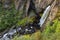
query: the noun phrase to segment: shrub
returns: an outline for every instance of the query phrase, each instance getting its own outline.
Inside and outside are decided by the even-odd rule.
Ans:
[[[17,14],[17,12],[14,7],[14,5],[11,6],[11,9],[7,10],[9,9],[4,9],[0,4],[0,31],[5,29],[8,28],[13,27],[11,26],[15,25],[18,20],[17,18],[18,18],[16,14]]]
[[[19,37],[17,36],[16,36],[11,40],[40,40],[41,35],[39,34],[41,34],[40,31],[37,32],[31,35],[23,35]]]

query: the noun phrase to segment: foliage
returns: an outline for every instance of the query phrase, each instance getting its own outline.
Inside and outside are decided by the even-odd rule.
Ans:
[[[5,9],[4,10],[3,5],[0,4],[0,31],[5,29],[10,28],[14,25],[16,25],[18,20],[20,20],[21,16],[20,17],[21,12],[18,13],[17,10],[15,10],[14,4],[11,5],[11,9]]]
[[[12,40],[29,40],[29,38],[30,40],[29,35],[23,35],[25,36],[17,37],[17,36]]]
[[[25,25],[27,22],[31,23],[30,22],[33,22],[34,19],[34,17],[29,18],[29,17],[26,17],[24,19],[21,19],[23,14],[22,15],[23,11],[22,10],[20,12],[18,12],[15,9],[14,5],[11,5],[11,9],[8,10],[8,9],[4,9],[0,3],[0,32],[1,30],[12,27],[14,25],[20,26],[20,25]],[[46,29],[43,32],[40,32],[40,30],[35,33],[30,35],[28,34],[28,35],[23,35],[19,37],[17,36],[13,38],[12,40],[60,40],[60,21],[57,19],[53,21],[54,23],[51,27],[50,23],[47,24]],[[60,9],[59,12],[58,12],[59,14],[57,14],[57,17],[59,17],[60,16]],[[30,16],[34,16],[32,15],[32,12]],[[42,14],[41,14],[42,15]],[[58,15],[59,15],[59,16]]]
[[[57,19],[53,21],[55,23],[52,25],[51,26],[49,22],[48,25],[47,25],[45,30],[42,32],[38,31],[35,33],[31,35],[25,35],[18,37],[14,37],[13,40],[60,40],[60,21]]]
[[[4,6],[0,4],[0,31],[3,30],[8,29],[6,28],[10,28],[14,25],[18,26],[23,25],[24,25],[28,22],[33,22],[34,17],[29,18],[29,17],[22,18],[24,15],[22,10],[19,11],[19,12],[15,9],[14,4],[11,5],[11,9],[5,9],[2,7]]]
[[[37,32],[31,35],[23,35],[19,37],[17,36],[12,39],[13,40],[39,40],[40,38],[40,34],[41,34],[38,30]]]
[[[12,5],[12,10],[7,10],[6,8],[6,10],[2,8],[4,7],[0,6],[0,30],[6,29],[8,27],[12,26],[13,23],[14,25],[16,21],[15,17],[16,11]]]
[[[57,18],[56,20],[52,21],[55,23],[51,26],[49,25],[47,25],[47,28],[42,32],[42,36],[41,40],[60,40],[60,24],[59,26],[60,22]]]
[[[26,17],[23,19],[18,21],[17,23],[18,27],[19,25],[23,25],[23,26],[27,23],[32,23],[34,19],[34,17],[28,18],[30,17]]]

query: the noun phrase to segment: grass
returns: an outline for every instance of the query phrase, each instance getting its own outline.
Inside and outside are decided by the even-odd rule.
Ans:
[[[39,40],[40,38],[40,32],[39,31],[31,35],[24,35],[19,37],[17,36],[12,39],[13,40]],[[37,36],[37,34],[38,34],[38,35]]]
[[[49,25],[47,25],[45,30],[42,32],[38,31],[35,33],[31,35],[24,35],[19,37],[17,36],[12,39],[13,40],[60,40],[60,21],[57,19],[53,21],[54,23],[51,27],[50,23],[47,24]]]
[[[31,34],[26,35],[18,36],[20,37],[16,36],[11,40],[60,40],[60,21],[57,19],[53,21],[54,23],[51,27],[50,23],[47,24],[49,25],[47,25],[45,30],[42,32],[40,32],[40,30],[36,32],[35,33],[30,35]],[[24,15],[21,13],[24,11],[21,11],[17,13],[17,12],[14,7],[13,5],[11,10],[7,10],[3,9],[3,8],[0,3],[0,31],[7,28],[11,27],[11,26],[16,24],[17,26],[21,25],[25,25],[28,19],[28,22],[33,22],[33,19],[35,18],[31,18],[31,20],[27,17],[25,17],[24,19],[20,19],[23,18],[20,16]],[[58,15],[60,16],[60,12],[58,12],[59,14]],[[60,10],[59,9],[59,11],[60,11]],[[41,13],[41,15],[42,15],[42,14]],[[57,15],[57,17],[58,17],[58,16]]]

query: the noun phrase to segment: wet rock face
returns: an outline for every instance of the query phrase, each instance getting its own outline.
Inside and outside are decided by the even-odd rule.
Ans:
[[[35,33],[35,31],[36,31],[32,25],[28,26],[27,26],[23,28],[22,26],[21,28],[21,26],[16,29],[13,29],[3,35],[0,39],[1,40],[10,40],[14,37],[17,32],[20,34],[18,35],[22,35]]]
[[[16,10],[20,10],[23,9],[23,8],[26,3],[25,4],[26,0],[16,0],[14,1]]]
[[[15,0],[1,0],[3,7],[3,8],[8,9],[10,9],[12,4],[12,2],[13,4]]]
[[[40,12],[53,2],[55,0],[33,0],[34,4],[35,4],[36,10],[38,13]],[[13,0],[15,4],[15,8],[17,9],[21,9],[19,8],[23,9],[24,5],[26,6],[25,11],[27,13],[29,7],[30,1],[31,0]],[[4,0],[3,5],[4,3],[4,8],[10,8],[10,5],[12,0]],[[0,1],[1,1],[2,0],[0,0]]]
[[[37,0],[39,1],[36,0],[35,3],[36,11],[39,12],[43,11],[48,5],[53,4],[51,3],[55,0]]]
[[[3,6],[6,10],[7,9],[11,8],[10,4],[11,6],[11,0],[4,0],[3,2]]]
[[[31,4],[30,0],[13,0],[13,2],[15,5],[16,10],[23,10],[24,16],[24,17],[27,16],[29,8],[30,2]],[[37,10],[33,12],[35,12],[39,14],[39,12],[42,12],[47,6],[53,2],[53,0],[33,0],[33,2],[35,5],[35,6],[34,11],[35,9]],[[4,0],[3,5],[4,8],[6,9],[10,9],[11,8],[10,4],[11,5],[12,0]]]
[[[56,6],[57,2],[56,0],[52,3],[51,8],[50,14],[48,18],[49,18],[49,21],[53,21],[56,17],[58,11],[58,7],[57,4]]]
[[[17,28],[17,32],[21,35],[23,35],[25,33],[25,29],[24,31],[23,26],[22,28],[21,26]]]
[[[17,32],[21,35],[27,34],[31,34],[35,32],[35,30],[33,26],[29,25],[30,26],[26,26],[23,28],[24,27],[19,27],[17,30]]]
[[[38,13],[43,11],[47,6],[51,4],[54,0],[32,0],[34,4],[35,5],[35,9],[34,10],[36,9],[37,14]],[[17,9],[21,9],[19,10],[24,9],[24,13],[26,13],[26,15],[27,15],[29,7],[31,2],[30,3],[31,0],[16,0],[15,3],[16,10]]]
[[[31,34],[35,32],[35,30],[33,26],[31,25],[26,27],[25,28],[25,34]]]

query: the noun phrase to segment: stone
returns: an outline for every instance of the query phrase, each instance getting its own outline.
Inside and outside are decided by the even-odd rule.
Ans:
[[[11,6],[11,1],[9,0],[5,0],[3,3],[3,7],[6,9],[10,9],[11,8],[10,4]]]

